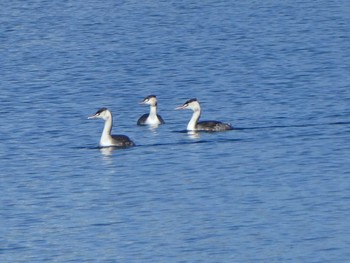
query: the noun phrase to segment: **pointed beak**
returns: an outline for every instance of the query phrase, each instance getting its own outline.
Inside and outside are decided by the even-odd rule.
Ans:
[[[183,105],[176,107],[175,110],[180,110],[185,108],[185,106]]]
[[[144,102],[146,101],[142,101],[138,103],[141,104],[141,105],[146,103]]]
[[[95,119],[96,117],[96,115],[91,115],[93,116],[89,116],[88,119]]]

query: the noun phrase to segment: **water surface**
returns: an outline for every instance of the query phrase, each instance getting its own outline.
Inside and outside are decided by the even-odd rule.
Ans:
[[[316,2],[284,1],[244,1],[233,3],[226,1],[203,1],[199,3],[185,1],[26,1],[14,1],[1,5],[0,28],[2,66],[1,90],[0,197],[0,260],[4,262],[347,262],[349,257],[350,146],[349,31],[349,1],[320,1]],[[202,119],[230,122],[237,129],[222,133],[201,133],[195,136],[183,132],[191,115],[190,111],[174,111],[175,107],[194,97],[198,98],[203,108]],[[114,133],[128,135],[138,146],[129,149],[109,151],[97,147],[104,122],[86,119],[100,107],[108,107],[114,114]],[[136,126],[137,119],[149,109],[137,103],[150,94],[156,94],[159,102],[159,113],[167,123],[157,129]]]

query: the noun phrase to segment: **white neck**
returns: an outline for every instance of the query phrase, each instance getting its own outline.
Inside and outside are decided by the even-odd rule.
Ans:
[[[105,120],[104,127],[101,137],[100,141],[100,145],[103,146],[107,145],[111,139],[111,133],[113,122],[112,116],[110,113]]]
[[[196,130],[196,126],[201,114],[201,113],[200,109],[195,109],[197,110],[194,110],[193,114],[187,126],[187,130]]]
[[[148,117],[146,123],[150,125],[156,125],[160,124],[160,122],[157,115],[157,107],[155,106],[150,106],[150,112]]]
[[[157,117],[157,107],[155,106],[150,106],[150,110],[149,117],[152,118]]]

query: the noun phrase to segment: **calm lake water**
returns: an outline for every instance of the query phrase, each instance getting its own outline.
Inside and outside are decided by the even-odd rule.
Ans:
[[[1,74],[0,89],[1,113],[0,160],[0,262],[348,262],[350,257],[350,32],[349,1],[159,1],[79,1],[11,1],[0,4]],[[174,111],[175,107],[194,97],[198,98],[203,108],[202,119],[213,119],[231,123],[236,129],[228,132],[191,135],[184,132],[191,115],[190,111]],[[97,147],[103,124],[101,120],[86,120],[101,107],[108,107],[114,115],[114,133],[128,135],[138,146],[129,149],[109,151]],[[159,104],[159,113],[167,123],[156,130],[137,126],[136,120],[150,109],[138,104],[144,97],[156,93]]]

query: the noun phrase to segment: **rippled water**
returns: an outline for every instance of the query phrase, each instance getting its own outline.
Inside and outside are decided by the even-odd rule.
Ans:
[[[1,4],[0,29],[2,66],[1,75],[0,198],[0,262],[347,262],[349,258],[350,222],[350,162],[350,103],[349,1],[237,1],[189,1],[13,1]],[[183,132],[191,115],[189,111],[174,111],[175,107],[196,96],[203,107],[202,119],[213,119],[229,122],[237,129],[222,133],[201,133],[197,137]],[[100,107],[108,107],[114,114],[114,133],[127,134],[138,146],[129,149],[109,151],[97,147],[103,122],[86,119]],[[167,123],[155,130],[137,126],[135,121],[149,109],[138,104],[145,96],[156,93],[159,103],[159,113]]]

